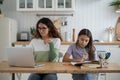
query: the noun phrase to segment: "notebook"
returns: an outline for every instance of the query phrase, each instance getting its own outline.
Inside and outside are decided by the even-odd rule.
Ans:
[[[10,66],[14,66],[25,67],[34,67],[43,66],[43,64],[35,64],[33,52],[33,49],[30,47],[7,47],[6,51],[8,56],[8,63]]]

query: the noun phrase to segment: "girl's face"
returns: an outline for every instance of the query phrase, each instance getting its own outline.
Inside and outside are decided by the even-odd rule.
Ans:
[[[88,36],[84,35],[80,35],[78,38],[78,42],[80,47],[84,47],[88,45],[87,44],[89,43],[90,38]]]
[[[47,26],[45,24],[41,23],[38,25],[38,30],[42,37],[48,37],[49,30]]]

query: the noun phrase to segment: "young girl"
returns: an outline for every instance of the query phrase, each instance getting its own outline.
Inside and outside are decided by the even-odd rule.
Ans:
[[[34,36],[29,45],[29,46],[33,48],[34,52],[35,61],[38,62],[42,61],[43,62],[49,62],[47,61],[53,62],[57,62],[59,57],[59,50],[61,43],[62,38],[61,37],[56,28],[50,19],[46,18],[43,18],[39,20],[36,25],[36,31]],[[57,75],[55,73],[47,74],[33,73],[35,74],[32,74],[30,75],[28,80],[57,80]]]
[[[95,60],[95,53],[94,55],[95,51],[95,47],[93,45],[93,41],[91,32],[87,29],[83,29],[79,32],[78,37],[76,43],[71,45],[68,49],[64,56],[63,61],[70,62],[81,62],[91,60]],[[72,74],[72,76],[73,80],[94,80],[94,78],[93,74]],[[72,58],[69,57],[72,55]]]

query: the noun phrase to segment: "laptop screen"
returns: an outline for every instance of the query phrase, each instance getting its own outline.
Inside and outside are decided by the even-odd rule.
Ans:
[[[30,47],[7,47],[6,51],[8,56],[8,63],[10,66],[14,66],[27,67],[34,67],[35,65],[34,57],[33,53],[33,49]]]

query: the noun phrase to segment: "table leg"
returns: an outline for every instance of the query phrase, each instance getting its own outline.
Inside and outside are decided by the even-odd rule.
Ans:
[[[12,73],[12,80],[15,80],[15,73]]]

